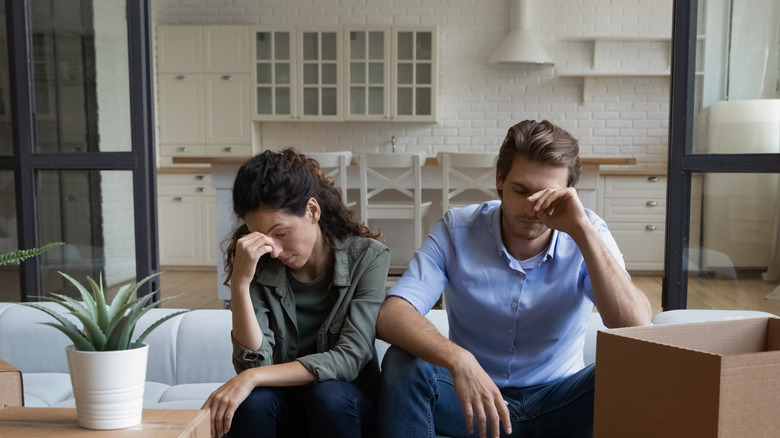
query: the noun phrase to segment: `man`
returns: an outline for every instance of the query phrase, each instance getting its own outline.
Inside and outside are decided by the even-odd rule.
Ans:
[[[379,437],[431,437],[435,435],[498,437],[501,431],[511,436],[592,436],[594,366],[583,367],[582,352],[587,326],[594,303],[608,328],[649,324],[652,309],[645,295],[631,283],[618,248],[602,219],[583,207],[574,188],[581,172],[578,142],[568,132],[546,121],[524,121],[511,127],[501,147],[497,164],[496,185],[500,200],[451,210],[438,222],[382,306],[377,323],[378,337],[394,345],[385,355],[379,414]],[[443,291],[450,325],[450,339],[443,338],[425,317]]]

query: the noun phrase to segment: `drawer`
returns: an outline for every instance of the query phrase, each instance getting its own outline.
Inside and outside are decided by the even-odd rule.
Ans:
[[[211,183],[211,176],[207,173],[200,173],[196,174],[157,174],[157,189],[158,195],[185,196],[215,196],[216,192]]]
[[[215,145],[211,144],[205,146],[205,155],[211,157],[245,157],[248,159],[252,156],[251,145],[248,144],[244,145]]]
[[[200,157],[206,155],[206,146],[202,144],[179,145],[163,144],[159,146],[161,156],[182,157]]]
[[[609,228],[621,251],[626,264],[626,268],[630,270],[663,270],[665,239],[665,225],[661,223],[649,223],[645,224],[633,223],[609,223]]]
[[[648,199],[637,198],[633,199],[623,198],[608,198],[604,200],[604,215],[603,219],[609,224],[614,221],[621,222],[665,222],[666,201],[665,198]]]
[[[604,190],[604,198],[637,198],[660,199],[665,199],[667,178],[664,176],[626,176],[610,175],[605,177]]]

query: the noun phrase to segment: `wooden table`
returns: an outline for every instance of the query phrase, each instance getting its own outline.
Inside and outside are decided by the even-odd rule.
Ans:
[[[131,438],[139,437],[150,438],[210,438],[209,410],[149,409],[143,411],[143,419],[140,425],[124,429],[110,430],[92,430],[79,427],[75,408],[35,408],[10,406],[0,410],[0,437],[40,437],[45,438],[60,437]]]

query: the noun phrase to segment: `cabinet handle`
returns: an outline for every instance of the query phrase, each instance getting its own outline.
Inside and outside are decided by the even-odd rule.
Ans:
[[[232,147],[225,147],[223,148],[224,152],[228,152],[230,153],[234,152],[234,148]]]
[[[207,190],[203,187],[198,187],[197,186],[196,191],[202,193],[206,191]]]
[[[185,78],[185,76],[181,75],[179,75],[174,79],[179,80],[184,80]]]
[[[646,231],[655,231],[657,229],[656,225],[646,225],[645,228]]]
[[[232,76],[230,75],[223,75],[222,78],[224,80],[231,80],[232,78]]]
[[[203,175],[197,175],[196,174],[195,179],[199,181],[203,181],[205,178],[205,176]]]
[[[173,200],[175,202],[182,202],[182,197],[174,197]]]
[[[188,152],[188,148],[186,147],[177,147],[177,152]]]
[[[76,201],[76,197],[74,196],[65,196],[64,200],[67,202],[72,202]]]
[[[657,206],[657,201],[647,201],[646,204],[646,206],[650,207],[654,207]]]
[[[651,176],[647,178],[648,182],[654,183],[659,181],[659,178],[656,176]]]

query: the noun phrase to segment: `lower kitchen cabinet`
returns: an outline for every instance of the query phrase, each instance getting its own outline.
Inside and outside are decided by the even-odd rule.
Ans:
[[[216,238],[216,195],[211,183],[211,178],[207,168],[204,173],[158,174],[158,217],[160,264],[164,266],[215,266],[218,253]]]
[[[629,175],[624,174],[616,175],[607,174],[602,176],[602,186],[599,192],[599,207],[600,215],[606,222],[622,253],[628,270],[641,271],[662,271],[664,266],[666,198],[666,177],[654,173],[640,174],[634,173]]]

